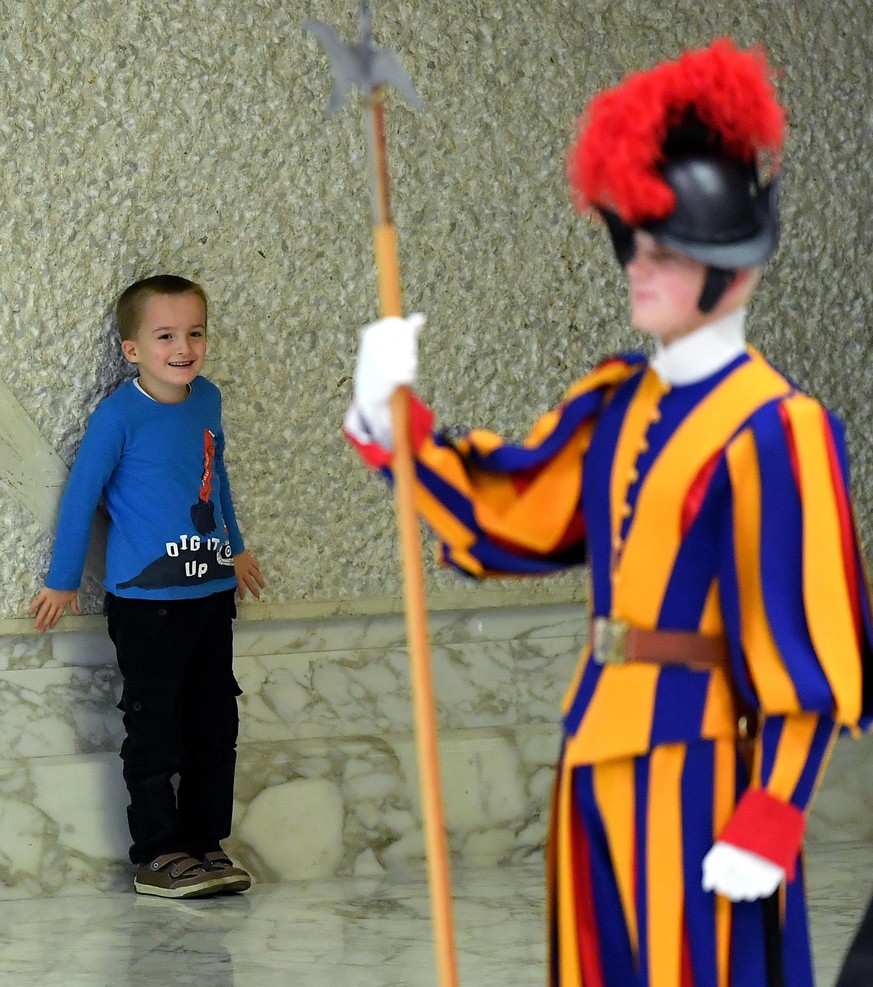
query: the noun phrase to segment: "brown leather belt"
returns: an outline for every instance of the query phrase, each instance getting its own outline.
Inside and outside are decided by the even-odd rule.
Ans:
[[[712,670],[719,667],[728,668],[730,655],[725,635],[705,635],[694,632],[667,630],[648,630],[634,627],[624,622],[596,616],[592,622],[591,641],[594,660],[601,664],[622,664],[630,662],[645,662],[666,665],[681,665],[697,670]]]

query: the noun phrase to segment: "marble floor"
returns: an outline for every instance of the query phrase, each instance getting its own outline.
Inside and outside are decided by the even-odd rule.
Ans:
[[[437,984],[429,918],[427,885],[424,876],[259,885],[245,896],[175,902],[120,892],[4,902],[0,934],[0,983],[9,987],[68,985],[102,987],[208,985],[212,987],[423,987]],[[499,984],[503,987],[529,987],[543,982],[543,897],[540,865],[516,865],[500,869],[469,870],[453,874],[454,919],[460,984],[472,986]],[[808,856],[810,908],[819,987],[830,987],[873,882],[873,846],[843,843],[816,847]]]

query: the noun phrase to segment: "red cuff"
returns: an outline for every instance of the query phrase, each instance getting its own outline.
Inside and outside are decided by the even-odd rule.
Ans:
[[[760,789],[749,789],[743,794],[733,815],[720,835],[720,840],[760,856],[783,868],[789,881],[793,879],[797,857],[801,848],[805,827],[805,817],[802,811],[777,799]]]
[[[414,392],[409,391],[410,429],[413,453],[417,453],[424,441],[432,432],[435,415],[430,408],[422,402]],[[366,463],[373,468],[380,469],[390,466],[393,456],[393,452],[376,443],[364,443],[345,431],[346,438]]]
[[[364,443],[345,431],[343,432],[347,440],[357,452],[367,465],[373,468],[379,469],[389,465],[392,457],[392,452],[375,443]]]
[[[432,434],[435,417],[433,411],[419,399],[415,392],[409,391],[410,411],[410,429],[413,453],[417,453],[426,439]]]

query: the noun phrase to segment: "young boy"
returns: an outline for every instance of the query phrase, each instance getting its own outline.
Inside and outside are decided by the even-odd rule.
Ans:
[[[628,283],[631,323],[656,342],[653,360],[634,353],[608,359],[571,388],[560,406],[542,418],[520,447],[480,430],[456,440],[432,432],[429,409],[412,401],[419,509],[442,542],[443,560],[474,576],[545,572],[587,562],[591,568],[590,639],[567,695],[549,851],[550,979],[563,987],[753,987],[813,984],[799,857],[806,811],[839,728],[859,725],[871,648],[869,600],[852,523],[842,431],[838,420],[773,369],[744,339],[745,308],[777,240],[776,184],[760,181],[765,154],[779,159],[784,122],[763,57],[722,40],[629,78],[591,102],[568,158],[568,174],[580,207],[593,209],[605,220]],[[379,321],[364,331],[346,433],[370,464],[390,470],[392,442],[388,404],[393,389],[414,382],[419,317]]]
[[[207,298],[201,286],[178,276],[160,275],[133,283],[119,298],[115,309],[125,358],[138,367],[138,375],[105,399],[91,416],[61,502],[56,543],[46,584],[30,606],[40,633],[55,626],[68,606],[75,612],[93,515],[102,495],[110,517],[105,580],[108,627],[123,678],[122,708],[126,733],[121,752],[129,795],[130,859],[137,867],[134,884],[137,893],[179,898],[248,890],[251,877],[224,854],[219,842],[230,834],[238,725],[238,686],[232,670],[232,622],[236,615],[233,591],[258,597],[265,584],[257,562],[245,548],[237,523],[225,466],[220,392],[201,375],[207,347]]]

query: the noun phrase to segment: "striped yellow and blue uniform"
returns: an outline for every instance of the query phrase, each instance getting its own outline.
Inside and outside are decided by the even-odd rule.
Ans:
[[[602,665],[585,649],[564,703],[564,735],[555,790],[549,868],[551,983],[565,987],[762,987],[767,984],[762,902],[733,903],[701,889],[701,861],[749,787],[806,811],[839,728],[857,729],[863,718],[863,666],[871,657],[870,604],[850,506],[844,438],[839,421],[749,348],[729,365],[698,383],[670,387],[637,355],[608,359],[570,389],[560,406],[540,419],[522,445],[510,445],[490,432],[474,431],[456,440],[429,434],[416,451],[418,510],[439,538],[442,560],[475,577],[538,574],[588,562],[591,574],[591,615],[623,620],[639,628],[688,631],[727,637],[731,672],[641,663]],[[794,987],[813,984],[800,867],[781,894],[781,922],[786,980]],[[740,754],[735,697],[760,712],[761,723],[750,762]]]

